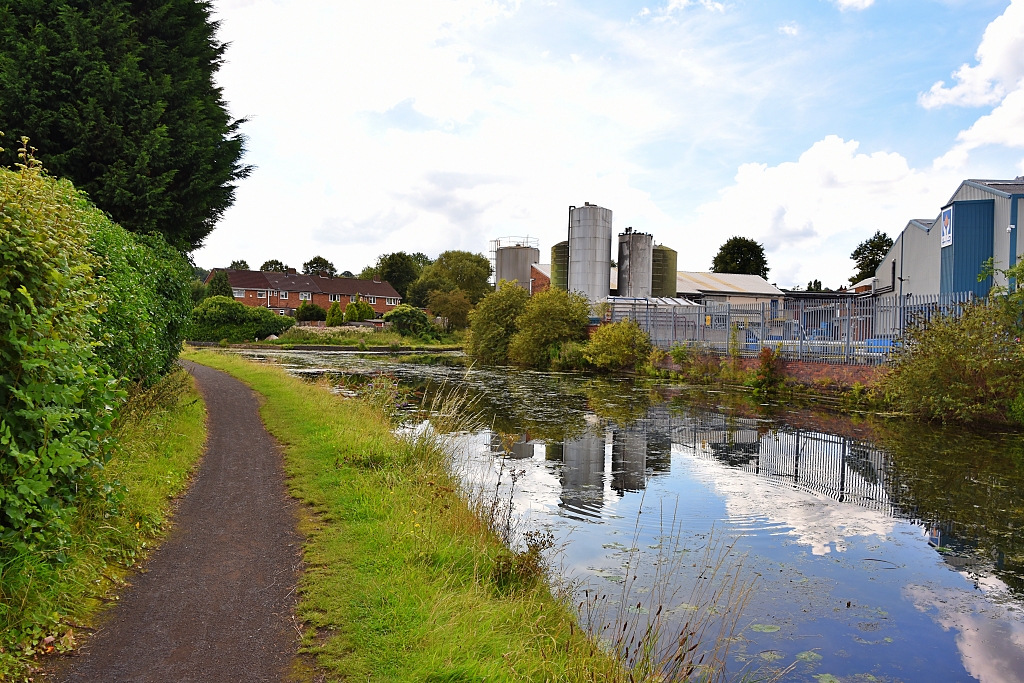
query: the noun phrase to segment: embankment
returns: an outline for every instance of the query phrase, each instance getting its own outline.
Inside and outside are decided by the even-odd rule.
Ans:
[[[510,551],[458,494],[443,453],[426,442],[399,439],[391,432],[391,425],[366,402],[334,395],[325,387],[304,382],[273,366],[253,363],[231,354],[192,350],[185,358],[225,371],[246,383],[265,399],[260,413],[267,428],[285,447],[285,468],[291,494],[307,505],[305,563],[297,614],[304,626],[303,649],[329,679],[360,680],[371,677],[397,681],[542,680],[587,681],[620,680],[621,669],[581,633],[570,610],[554,598],[530,558]]]

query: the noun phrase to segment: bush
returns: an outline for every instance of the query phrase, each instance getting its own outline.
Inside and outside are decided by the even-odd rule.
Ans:
[[[471,333],[468,338],[466,348],[470,355],[487,364],[502,364],[508,361],[508,348],[510,340],[517,329],[516,322],[530,298],[529,293],[524,289],[502,279],[496,291],[485,296],[470,314]]]
[[[436,290],[429,293],[429,308],[434,315],[441,316],[447,320],[447,330],[458,329],[465,329],[469,324],[469,313],[472,308],[472,304],[467,294],[458,288],[448,292]]]
[[[298,308],[295,315],[295,320],[300,321],[326,321],[327,313],[321,306],[305,300]]]
[[[216,341],[225,339],[230,343],[239,343],[282,333],[293,325],[295,321],[290,317],[278,315],[266,308],[247,306],[231,298],[220,296],[213,296],[206,299],[194,310],[190,338],[197,341]]]
[[[333,302],[327,312],[326,317],[326,326],[330,327],[334,327],[343,325],[345,321],[345,315],[338,302]]]
[[[600,326],[593,334],[583,351],[586,360],[600,370],[607,371],[632,370],[645,363],[650,356],[652,347],[648,334],[634,321],[626,319],[620,322]]]
[[[395,330],[404,335],[415,335],[425,331],[429,328],[429,322],[424,312],[407,304],[400,304],[383,316],[384,321],[391,323]]]
[[[350,302],[345,309],[344,322],[356,322],[375,318],[376,312],[368,303],[361,301]]]
[[[544,370],[549,368],[553,357],[557,356],[563,343],[585,340],[590,314],[590,306],[585,296],[575,292],[571,293],[557,289],[550,289],[529,298],[516,322],[516,331],[509,342],[508,357],[516,365]]]
[[[558,371],[586,370],[591,368],[590,364],[587,360],[584,353],[585,348],[585,344],[573,341],[569,341],[561,344],[556,355],[551,360],[551,369]]]
[[[722,371],[720,358],[704,348],[678,345],[673,346],[669,353],[672,359],[680,368],[680,372],[687,380],[703,384],[710,384],[720,377]]]
[[[1019,371],[1024,364],[1024,351],[1020,342],[1020,332],[1016,329],[1017,311],[1004,300],[995,299],[992,304],[976,304],[968,307],[960,318],[944,316],[910,327],[903,346],[895,352],[890,370],[880,381],[879,387],[886,398],[899,410],[927,419],[947,421],[1011,421],[1019,408],[1024,390],[1024,375]]]
[[[754,390],[755,396],[767,397],[772,395],[783,383],[783,378],[781,366],[781,353],[768,347],[762,347],[758,356],[759,364],[754,376],[748,383]]]

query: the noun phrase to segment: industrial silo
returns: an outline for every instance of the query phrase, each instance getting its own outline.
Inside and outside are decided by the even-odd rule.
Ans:
[[[626,232],[619,235],[618,242],[618,295],[624,297],[646,298],[651,296],[652,285],[653,238],[650,234],[635,232],[631,228],[627,228]]]
[[[567,270],[569,254],[569,245],[568,241],[563,241],[554,245],[551,250],[551,263],[550,284],[551,288],[556,289],[567,290]]]
[[[652,276],[651,297],[677,297],[677,252],[669,247],[662,245],[653,246],[652,261]]]
[[[531,266],[539,261],[539,249],[532,246],[518,245],[502,246],[496,249],[495,266],[496,282],[503,280],[516,281],[519,286],[529,290],[531,277]]]
[[[612,210],[587,203],[582,207],[572,208],[570,212],[569,229],[568,290],[582,293],[592,302],[606,299],[609,295],[612,234]]]

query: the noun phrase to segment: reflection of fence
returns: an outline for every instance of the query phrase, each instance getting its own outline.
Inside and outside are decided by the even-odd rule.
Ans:
[[[786,300],[752,305],[735,305],[712,303],[697,305],[666,305],[641,299],[613,302],[610,311],[612,322],[633,319],[651,336],[652,342],[662,348],[670,348],[676,344],[694,346],[718,355],[755,356],[763,346],[778,349],[783,358],[842,364],[877,364],[885,361],[893,348],[898,345],[908,327],[938,315],[960,315],[973,298],[972,292],[939,295]]]

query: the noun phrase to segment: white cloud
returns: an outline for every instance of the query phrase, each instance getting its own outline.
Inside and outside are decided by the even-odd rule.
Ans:
[[[686,249],[680,251],[680,269],[704,270],[710,266],[689,254],[712,255],[727,238],[736,235],[752,238],[765,244],[770,268],[769,280],[784,286],[802,284],[810,279],[822,279],[825,285],[835,287],[845,283],[854,270],[848,255],[858,243],[878,229],[896,234],[910,218],[933,216],[958,181],[953,175],[940,171],[919,171],[910,167],[906,159],[898,153],[858,153],[859,143],[830,135],[803,152],[797,161],[771,166],[753,163],[740,166],[733,185],[721,190],[718,200],[699,206],[697,218],[685,230]]]
[[[795,22],[791,22],[791,23],[783,25],[778,28],[778,32],[786,35],[795,36],[799,34],[799,26]]]
[[[841,11],[847,11],[851,10],[856,11],[860,11],[868,8],[874,4],[874,0],[834,0],[835,3]]]
[[[712,0],[670,0],[664,9],[664,14],[671,14],[672,12],[679,11],[691,6],[698,5],[710,11],[724,12],[725,6],[723,3]]]
[[[948,88],[943,80],[935,83],[929,91],[918,96],[920,104],[929,109],[948,105],[965,106],[980,106],[997,104],[1013,91],[1024,87],[1024,4],[1024,0],[1013,0],[1003,14],[990,23],[986,29],[975,56],[978,63],[974,66],[965,64],[952,74],[957,84]]]

